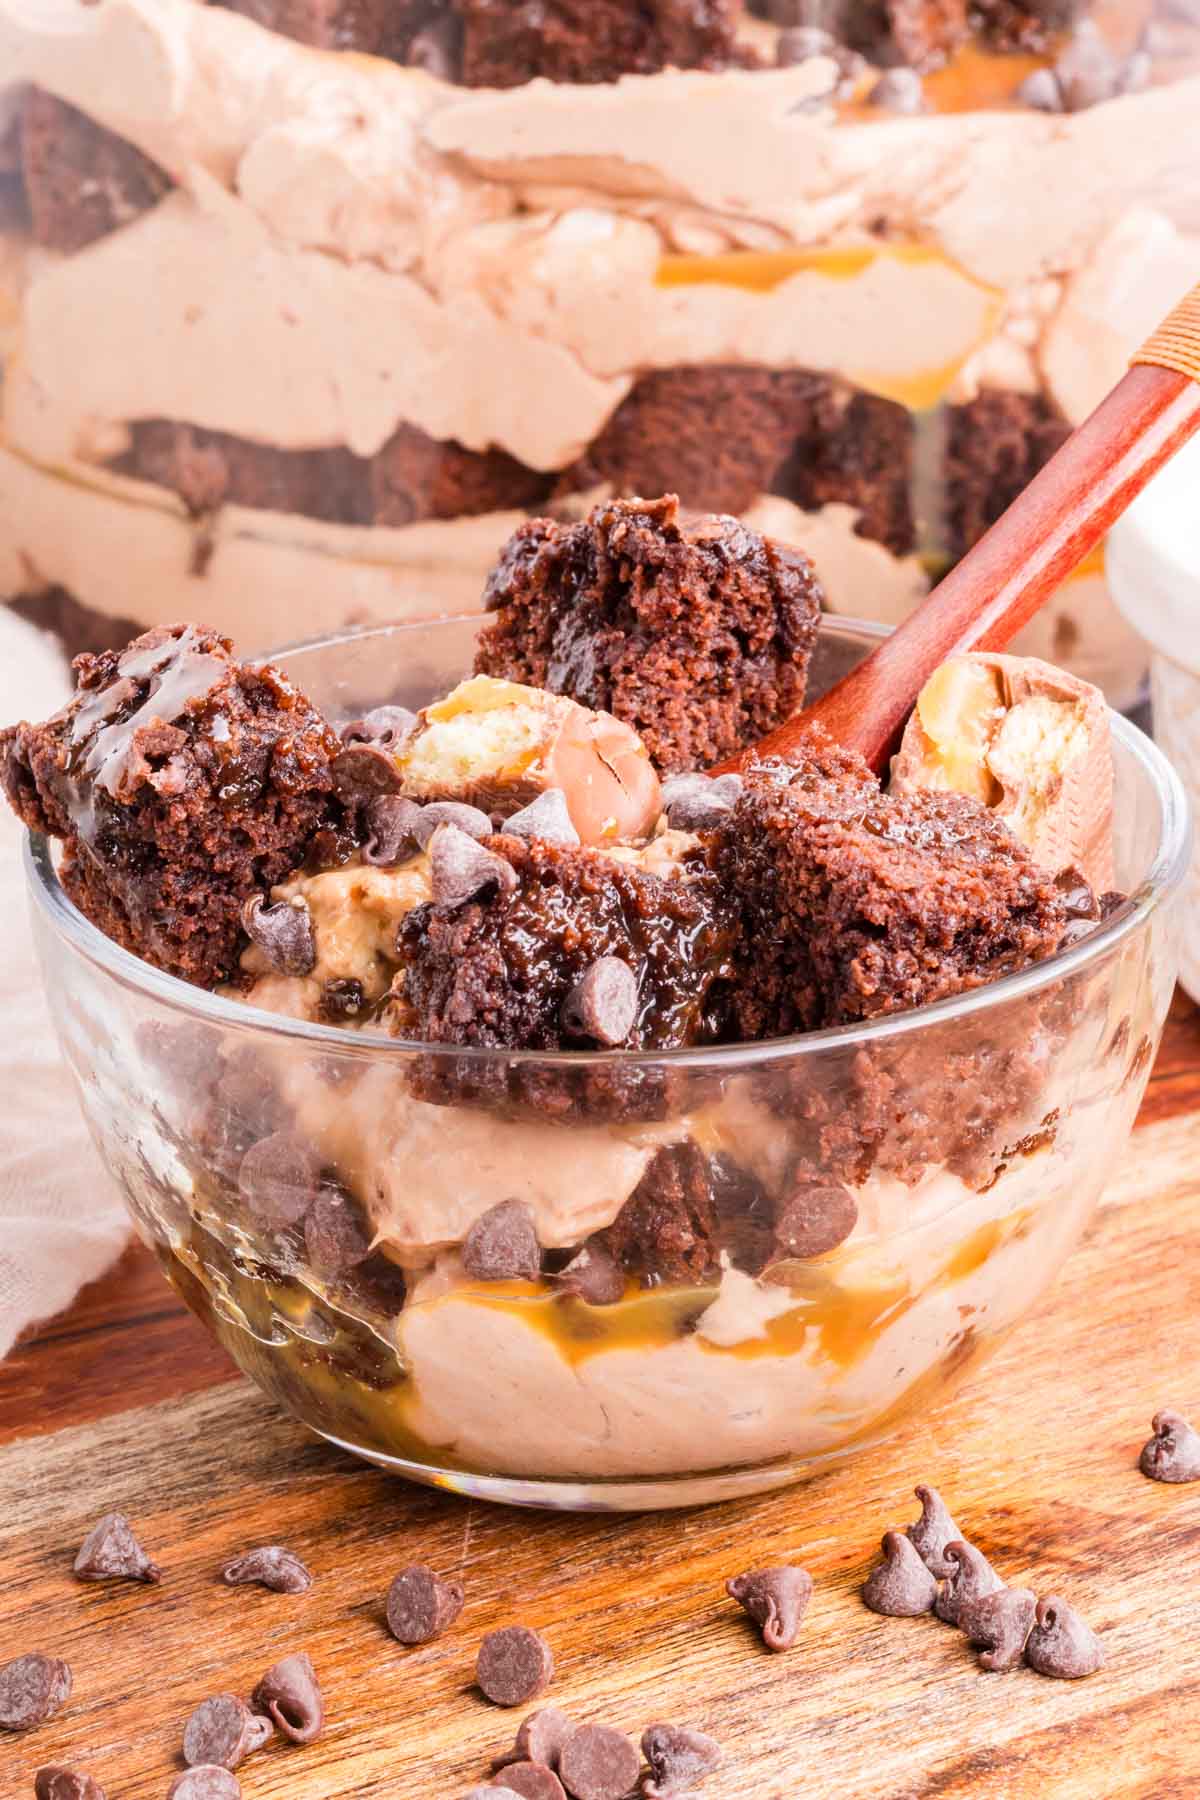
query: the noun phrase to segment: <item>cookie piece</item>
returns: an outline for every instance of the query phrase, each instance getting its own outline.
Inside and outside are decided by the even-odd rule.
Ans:
[[[129,143],[56,96],[40,88],[31,88],[24,104],[21,127],[21,162],[34,239],[40,246],[68,254],[77,252],[152,208],[172,184],[166,172]]]
[[[506,546],[484,594],[496,620],[480,634],[476,671],[552,690],[627,722],[639,734],[661,774],[702,769],[755,740],[802,705],[822,597],[815,571],[800,551],[776,543],[721,515],[685,521],[673,494],[657,501],[617,501],[597,506],[580,525],[536,519],[521,527]]]
[[[650,74],[667,67],[721,69],[745,60],[735,44],[736,10],[732,0],[452,0],[463,24],[462,79],[469,86],[510,88],[540,76],[557,83],[592,83],[614,81],[624,74]]]

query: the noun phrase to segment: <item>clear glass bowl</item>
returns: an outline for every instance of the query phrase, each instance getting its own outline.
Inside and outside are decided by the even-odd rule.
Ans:
[[[1114,717],[1117,770],[1116,875],[1130,898],[1102,928],[1050,962],[948,1002],[879,1022],[774,1042],[660,1054],[544,1054],[434,1049],[269,1014],[187,986],[133,959],[93,928],[61,893],[46,842],[32,840],[29,865],[37,930],[55,1021],[97,1144],[170,1281],[255,1383],[316,1432],[403,1475],[494,1500],[575,1508],[640,1508],[690,1503],[777,1486],[873,1443],[940,1399],[1036,1302],[1079,1236],[1131,1129],[1173,987],[1176,949],[1168,904],[1187,866],[1187,807],[1169,765],[1134,727]],[[473,1219],[504,1198],[532,1208],[550,1271],[637,1195],[644,1206],[700,1170],[721,1265],[699,1282],[628,1287],[613,1305],[590,1305],[556,1281],[489,1283],[468,1280],[455,1253]],[[326,639],[279,659],[335,720],[388,700],[420,704],[469,669],[475,626],[454,619]],[[305,1197],[247,1152],[280,1129],[302,1135],[372,1235],[372,1254],[340,1276],[299,1214]],[[797,1162],[858,1209],[854,1231],[831,1253],[763,1268],[775,1213]],[[816,691],[859,658],[878,630],[827,620],[813,667]],[[548,1122],[555,1096],[574,1102],[575,1122]],[[504,1106],[456,1103],[461,1094],[505,1094]]]

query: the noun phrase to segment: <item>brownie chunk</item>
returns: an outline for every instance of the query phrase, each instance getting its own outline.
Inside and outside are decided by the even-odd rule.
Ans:
[[[506,546],[486,588],[485,602],[498,617],[480,636],[475,671],[545,688],[621,718],[638,732],[662,774],[705,768],[765,733],[802,704],[822,595],[814,570],[802,553],[764,538],[730,518],[714,515],[684,522],[674,495],[655,501],[618,501],[596,507],[587,520],[571,526],[538,519],[520,528]]]
[[[329,767],[341,744],[316,711],[281,672],[266,664],[238,664],[228,641],[199,626],[176,626],[148,632],[123,651],[77,658],[78,691],[73,701],[44,725],[19,724],[0,733],[0,773],[9,802],[29,826],[65,840],[64,886],[87,916],[118,943],[158,967],[201,985],[212,985],[232,975],[243,939],[243,906],[301,863],[315,834],[339,818]]]
[[[382,526],[402,526],[424,518],[444,519],[540,506],[549,498],[555,478],[531,469],[501,450],[474,453],[452,440],[439,442],[412,425],[402,425],[369,465],[373,521]]]
[[[749,770],[719,854],[724,881],[742,905],[745,967],[734,1000],[740,1035],[752,1039],[835,1025],[917,1007],[996,979],[1053,952],[1062,934],[1066,913],[1054,881],[988,810],[958,794],[929,792],[894,798],[883,793],[865,764],[827,740],[818,739],[791,764],[765,761]]]
[[[368,483],[365,464],[346,449],[284,450],[224,433],[159,419],[137,421],[131,428],[131,447],[114,465],[120,471],[174,490],[196,516],[211,512],[226,504],[296,514],[331,522],[369,523]]]
[[[750,1174],[723,1157],[710,1157],[691,1141],[659,1150],[613,1224],[589,1241],[607,1251],[621,1267],[645,1286],[703,1284],[719,1278],[721,1252],[727,1253],[734,1266],[757,1276],[770,1260],[774,1243],[773,1206],[764,1190]]]
[[[77,252],[153,207],[172,184],[167,174],[135,147],[52,94],[33,87],[24,103],[21,138],[22,166],[34,237],[41,246],[68,253]]]
[[[860,512],[855,532],[883,544],[895,555],[907,555],[916,547],[912,501],[914,423],[912,414],[899,404],[831,380],[823,380],[807,431],[799,438],[789,461],[777,472],[772,490],[813,511],[830,502],[843,502]]]
[[[721,69],[745,60],[735,44],[736,10],[732,0],[452,0],[463,21],[462,79],[469,86],[510,88],[542,75],[557,83],[594,83],[612,81],[625,74],[649,74],[667,67]]]
[[[967,40],[970,32],[967,0],[849,0],[839,32],[849,46],[879,64],[890,65],[900,64],[919,69],[929,69],[938,65]]]
[[[970,403],[949,408],[946,472],[948,548],[955,560],[963,555],[991,526],[1070,435],[1071,426],[1044,394],[1027,395],[1000,389],[983,389]]]

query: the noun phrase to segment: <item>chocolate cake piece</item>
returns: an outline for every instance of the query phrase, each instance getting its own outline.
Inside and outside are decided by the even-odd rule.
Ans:
[[[480,636],[475,671],[540,686],[616,716],[637,730],[661,773],[704,769],[762,735],[801,706],[823,593],[811,565],[801,552],[762,537],[733,519],[716,514],[685,521],[675,497],[602,503],[581,523],[563,526],[543,518],[522,526],[505,547],[484,593],[495,620]]]
[[[721,69],[746,61],[735,40],[736,10],[733,0],[452,0],[463,21],[462,80],[469,86],[509,88],[541,76],[558,83],[596,83],[613,81],[626,74],[650,74],[666,68]]]
[[[758,1275],[770,1260],[774,1246],[774,1211],[771,1201],[755,1178],[723,1156],[711,1157],[690,1140],[660,1150],[612,1225],[589,1240],[605,1249],[622,1269],[639,1280],[643,1286],[707,1284],[720,1278],[722,1253],[743,1272]]]
[[[942,63],[970,36],[967,0],[850,0],[841,13],[836,35],[874,63],[887,66],[902,65],[925,71]]]
[[[540,506],[550,497],[554,477],[529,468],[498,448],[481,453],[466,449],[455,441],[439,441],[407,423],[399,428],[369,464],[373,521],[381,526],[402,526],[425,518],[444,519]]]
[[[34,238],[39,245],[66,253],[77,252],[152,208],[171,186],[170,176],[138,149],[49,92],[32,87],[24,103],[21,130],[22,167]]]
[[[791,458],[776,473],[771,489],[811,512],[830,502],[842,502],[859,511],[856,534],[878,541],[898,557],[912,553],[916,540],[911,498],[914,442],[914,416],[899,404],[826,378],[819,388],[809,427],[796,443]]]
[[[946,471],[948,550],[957,561],[1000,516],[1069,436],[1072,426],[1045,395],[983,388],[970,403],[949,407]]]
[[[227,504],[294,514],[332,522],[355,524],[370,523],[369,482],[366,463],[344,448],[285,450],[220,432],[160,419],[147,419],[131,424],[129,448],[113,465],[118,471],[176,491],[193,514],[201,516]]]
[[[930,791],[895,798],[883,793],[867,766],[820,735],[789,764],[771,760],[751,766],[718,852],[721,874],[742,908],[744,964],[733,998],[739,1036],[758,1038],[878,1017],[926,1004],[986,983],[1054,952],[1067,917],[1056,883],[987,809],[962,795]]]
[[[201,627],[177,625],[148,632],[123,651],[78,658],[76,698],[44,725],[18,724],[0,733],[0,773],[9,803],[30,827],[65,840],[62,882],[75,903],[103,931],[144,960],[197,984],[211,986],[233,975],[243,939],[242,907],[302,863],[315,833],[340,818],[329,767],[342,745],[317,712],[282,673],[268,664],[238,664],[227,640]]]
[[[36,626],[55,635],[69,660],[86,653],[94,654],[123,647],[142,630],[141,623],[121,617],[113,617],[83,605],[73,594],[59,586],[51,586],[36,593],[13,596],[7,602],[11,609]]]

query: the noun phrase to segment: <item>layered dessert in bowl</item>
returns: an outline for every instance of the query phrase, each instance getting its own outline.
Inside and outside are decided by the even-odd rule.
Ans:
[[[1195,277],[1200,191],[1193,150],[1199,30],[1185,0],[1089,7],[1072,0],[807,5],[806,0],[423,0],[367,5],[360,0],[0,0],[0,349],[6,359],[0,444],[0,593],[61,631],[74,648],[124,643],[132,626],[199,617],[255,648],[348,624],[478,609],[487,567],[521,517],[548,509],[575,519],[604,494],[677,492],[686,506],[736,514],[809,552],[841,611],[895,621],[976,538],[1109,387],[1127,354]],[[1138,692],[1144,659],[1107,597],[1100,558],[1072,580],[1019,647],[1067,664],[1125,705]]]
[[[53,721],[10,728],[0,740],[6,793],[31,826],[35,917],[55,1018],[98,1144],[167,1275],[254,1380],[313,1429],[402,1473],[494,1499],[580,1507],[673,1505],[772,1486],[866,1446],[932,1405],[1031,1308],[1079,1236],[1131,1128],[1172,988],[1175,948],[1168,907],[1188,860],[1185,806],[1165,760],[1082,682],[1031,658],[955,658],[925,688],[888,782],[819,736],[792,763],[751,759],[732,777],[702,774],[843,673],[872,643],[872,628],[820,617],[810,565],[727,518],[683,524],[672,501],[604,506],[581,526],[532,521],[512,541],[488,585],[493,617],[382,628],[314,642],[271,663],[242,663],[215,633],[176,625],[80,665],[79,695]]]

